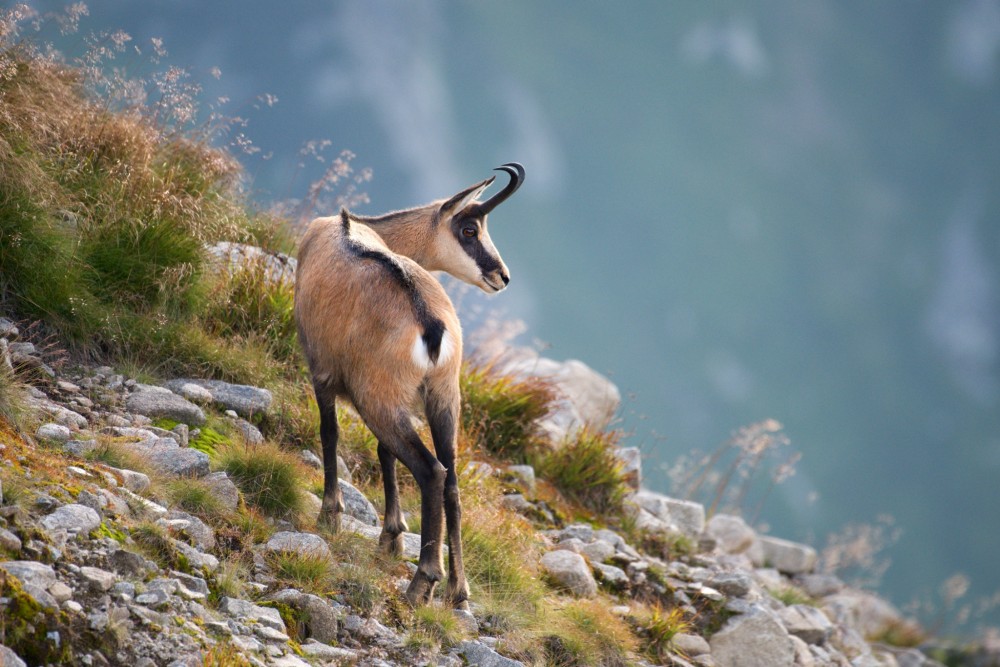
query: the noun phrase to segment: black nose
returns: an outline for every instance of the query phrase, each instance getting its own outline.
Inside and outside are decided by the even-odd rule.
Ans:
[[[501,272],[500,276],[505,286],[509,284],[510,280],[509,274]]]

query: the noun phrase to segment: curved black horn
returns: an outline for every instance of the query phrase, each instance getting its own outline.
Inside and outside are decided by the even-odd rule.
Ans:
[[[484,215],[488,214],[498,205],[508,198],[520,187],[524,180],[525,172],[523,166],[515,162],[510,162],[494,169],[496,171],[504,171],[511,177],[510,181],[503,189],[488,200],[479,205],[480,212]]]

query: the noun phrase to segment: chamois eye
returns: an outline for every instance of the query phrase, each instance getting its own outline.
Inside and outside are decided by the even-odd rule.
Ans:
[[[466,238],[473,238],[477,235],[477,231],[476,227],[472,226],[468,226],[463,228],[462,233]]]

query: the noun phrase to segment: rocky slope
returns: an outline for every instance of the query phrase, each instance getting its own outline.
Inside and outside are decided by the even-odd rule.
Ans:
[[[79,367],[57,374],[9,320],[0,320],[0,362],[34,378],[27,396],[33,432],[0,432],[0,645],[0,664],[171,665],[226,664],[279,665],[451,665],[516,666],[529,661],[474,603],[472,613],[454,612],[460,629],[440,642],[418,641],[412,616],[371,612],[340,590],[321,595],[296,589],[275,576],[273,553],[337,559],[324,536],[282,519],[271,520],[269,533],[252,546],[254,566],[242,586],[233,586],[219,546],[230,536],[192,513],[167,505],[146,474],[101,463],[89,454],[111,439],[133,451],[164,479],[202,478],[229,513],[246,501],[226,472],[214,470],[210,455],[195,446],[209,414],[228,421],[249,448],[265,440],[252,419],[273,409],[268,389],[178,377],[159,386],[140,383],[109,367]],[[563,524],[537,496],[534,469],[470,461],[464,469],[470,479],[508,479],[503,506],[533,521],[541,571],[553,600],[593,599],[616,616],[628,619],[638,601],[674,610],[687,621],[668,628],[656,654],[625,651],[622,665],[914,667],[939,664],[918,651],[868,640],[916,634],[917,628],[887,602],[867,592],[848,587],[834,575],[815,573],[816,553],[811,547],[757,534],[738,516],[718,514],[706,521],[704,507],[641,488],[641,468],[636,450],[622,449],[635,490],[626,504],[632,522],[659,543],[686,544],[679,557],[656,555],[602,525]],[[613,415],[618,390],[578,361],[567,364],[522,357],[505,370],[522,375],[543,374],[563,390],[560,407],[542,427],[562,433]],[[345,529],[376,541],[380,516],[371,502],[347,482]],[[411,565],[401,564],[382,575],[390,587],[406,586]],[[419,537],[408,535],[406,559],[414,559]],[[316,457],[305,451],[302,456],[315,466]]]

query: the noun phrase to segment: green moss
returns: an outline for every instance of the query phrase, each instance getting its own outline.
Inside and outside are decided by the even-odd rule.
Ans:
[[[0,638],[3,644],[12,650],[29,664],[60,664],[70,662],[72,657],[72,640],[75,633],[71,630],[67,615],[57,609],[44,606],[22,589],[17,579],[0,570]],[[56,642],[47,634],[54,630],[60,631],[60,641]]]
[[[110,527],[106,521],[102,521],[99,527],[91,532],[91,536],[94,540],[103,537],[112,539],[120,543],[125,543],[127,539],[127,535],[122,531],[116,528]]]
[[[189,447],[199,450],[211,457],[215,456],[219,448],[232,444],[232,440],[228,436],[221,433],[210,426],[203,426],[199,431],[197,436],[189,439]]]

